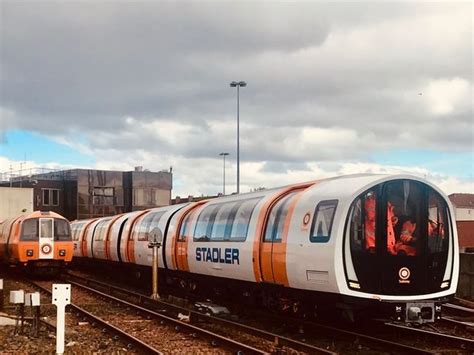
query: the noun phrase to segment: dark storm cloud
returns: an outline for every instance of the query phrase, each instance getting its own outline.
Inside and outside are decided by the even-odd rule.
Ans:
[[[350,3],[198,2],[22,2],[2,1],[1,6],[1,103],[0,132],[13,128],[22,128],[69,139],[81,133],[90,144],[91,149],[127,151],[160,151],[193,158],[215,157],[217,151],[233,149],[235,137],[235,90],[227,87],[230,80],[246,80],[250,83],[241,93],[242,153],[249,161],[272,160],[265,169],[274,170],[282,162],[341,159],[355,159],[377,149],[430,147],[437,150],[470,149],[472,141],[472,104],[465,105],[466,90],[472,90],[472,29],[469,4]],[[449,102],[440,104],[444,91],[456,92]],[[450,127],[440,129],[447,120]]]

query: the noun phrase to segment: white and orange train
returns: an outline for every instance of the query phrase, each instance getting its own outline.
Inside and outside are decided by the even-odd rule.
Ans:
[[[76,256],[124,264],[129,268],[132,264],[150,267],[153,255],[148,246],[149,234],[158,227],[163,233],[163,245],[159,254],[160,288],[176,287],[191,294],[205,295],[218,302],[219,298],[262,305],[271,309],[310,313],[322,312],[328,302],[350,311],[373,309],[381,310],[398,320],[423,323],[435,321],[440,315],[441,304],[454,295],[457,287],[459,266],[458,245],[453,209],[447,197],[434,185],[417,177],[405,175],[373,175],[366,174],[331,178],[245,194],[227,196],[209,200],[157,208],[97,219],[72,222],[72,230]]]
[[[35,211],[33,213],[20,215],[14,218],[0,220],[0,263],[19,266],[26,267],[35,271],[49,272],[56,272],[62,267],[72,261],[73,255],[73,244],[71,240],[70,224],[67,219],[56,213]]]

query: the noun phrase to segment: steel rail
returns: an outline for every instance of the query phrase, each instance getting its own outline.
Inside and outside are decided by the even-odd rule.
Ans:
[[[472,339],[465,338],[447,334],[434,332],[422,329],[414,328],[403,325],[391,323],[385,323],[386,326],[391,327],[398,329],[407,333],[423,335],[441,342],[445,344],[448,342],[461,349],[465,349],[474,350],[474,340]]]
[[[171,323],[178,327],[186,328],[193,333],[198,333],[212,340],[214,345],[217,339],[217,345],[220,343],[225,345],[230,348],[237,351],[254,354],[266,354],[265,351],[252,347],[242,343],[221,335],[179,320],[143,307],[113,296],[102,292],[95,289],[70,280],[68,282],[83,289],[100,296],[129,307],[149,315]]]
[[[192,317],[192,319],[202,319],[220,323],[257,336],[270,341],[304,352],[326,354],[335,354],[335,353],[326,349],[309,344],[293,339],[277,334],[226,319],[211,316],[166,302],[161,300],[154,300],[143,294],[113,285],[103,282],[68,273],[67,275],[77,279],[79,279],[90,285],[92,283],[99,285],[106,288],[111,293],[114,291],[125,294],[138,299],[138,302],[143,305],[147,303],[157,306],[170,308],[177,312],[182,312],[189,313]]]
[[[470,322],[462,321],[449,317],[442,317],[441,319],[443,322],[450,323],[454,325],[465,327],[465,328],[474,327],[474,322]]]
[[[370,347],[370,343],[375,343],[380,346],[387,347],[391,350],[398,350],[414,354],[433,354],[437,353],[430,350],[421,349],[414,346],[403,344],[389,340],[372,336],[365,334],[346,329],[343,329],[327,325],[307,321],[303,323],[309,327],[321,329],[333,333],[338,333],[339,335],[355,337],[357,339],[361,340],[368,341]]]
[[[454,304],[447,303],[442,305],[442,307],[448,309],[448,310],[458,314],[462,316],[474,316],[474,309]]]
[[[82,308],[72,303],[67,306],[72,308],[75,312],[82,314],[88,318],[113,332],[129,342],[133,346],[137,349],[142,351],[148,354],[162,355],[163,353],[149,345],[137,338],[125,332],[119,328],[115,326],[96,316]],[[38,289],[50,295],[52,295],[51,291],[33,281],[29,280],[32,285]]]

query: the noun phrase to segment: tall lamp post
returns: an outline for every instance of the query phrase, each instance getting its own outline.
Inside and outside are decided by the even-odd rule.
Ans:
[[[229,153],[225,152],[221,152],[219,155],[223,157],[223,194],[225,197],[225,161],[227,155],[228,157]]]
[[[247,86],[247,84],[245,81],[241,81],[237,82],[233,80],[230,84],[230,87],[236,87],[237,89],[237,194],[241,193],[240,192],[240,153],[239,132],[239,128],[240,130],[239,123],[239,88]]]

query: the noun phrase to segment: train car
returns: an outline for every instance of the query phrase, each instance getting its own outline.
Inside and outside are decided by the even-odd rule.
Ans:
[[[23,267],[39,273],[56,273],[64,266],[71,262],[73,257],[73,245],[71,239],[70,223],[66,219],[57,213],[36,211],[30,214],[17,216],[17,217],[0,221],[0,263]]]
[[[163,234],[163,244],[159,261],[161,286],[173,286],[185,293],[204,295],[218,302],[225,299],[262,306],[270,310],[314,315],[329,310],[329,303],[352,317],[360,312],[373,311],[376,317],[386,316],[402,321],[421,323],[432,322],[440,317],[441,305],[455,295],[458,281],[459,265],[457,233],[454,227],[454,211],[449,199],[435,186],[423,179],[408,175],[386,175],[363,174],[331,178],[245,194],[227,196],[206,201],[165,207],[99,220],[97,226],[103,223],[107,233],[96,232],[89,236],[88,246],[102,243],[102,252],[82,253],[85,257],[145,266],[151,266],[151,251],[148,247],[148,236],[153,229],[160,228]]]

